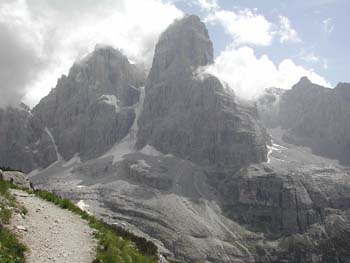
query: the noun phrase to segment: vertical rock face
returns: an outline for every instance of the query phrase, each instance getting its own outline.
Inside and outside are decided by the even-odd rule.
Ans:
[[[33,117],[28,107],[22,105],[18,108],[14,108],[10,107],[6,109],[0,109],[0,165],[22,170],[28,172],[38,167],[46,167],[53,162],[56,161],[56,156],[54,148],[47,134],[44,130],[41,123],[37,118]]]
[[[204,23],[203,24],[197,16],[192,15],[174,22],[160,37],[155,49],[155,53],[151,71],[148,78],[147,85],[148,89],[150,89],[155,85],[159,84],[160,79],[166,81],[171,77],[184,78],[192,74],[192,70],[200,66],[204,66],[213,62],[213,46]]]
[[[266,154],[265,134],[256,121],[256,108],[238,103],[232,91],[222,85],[218,79],[212,76],[194,76],[197,68],[213,62],[213,48],[205,25],[195,16],[188,16],[175,22],[162,34],[156,47],[153,65],[146,83],[146,94],[143,112],[139,121],[138,147],[149,144],[166,153],[171,153],[183,158],[198,162],[219,165],[241,165],[265,160]]]
[[[312,83],[304,76],[292,89],[278,95],[279,99],[278,103],[273,104],[263,107],[262,103],[259,104],[259,110],[263,120],[270,126],[275,127],[280,126],[287,130],[286,140],[293,143],[311,147],[314,153],[325,156],[337,159],[344,164],[350,164],[350,93],[350,84],[340,83],[333,89],[326,88]]]
[[[95,51],[83,60],[73,65],[68,76],[63,76],[58,80],[57,87],[35,107],[33,111],[51,131],[61,154],[67,161],[77,152],[84,159],[89,159],[97,156],[107,150],[116,142],[126,135],[134,120],[135,116],[133,105],[138,102],[140,93],[139,88],[143,83],[144,73],[136,66],[129,63],[128,59],[115,49],[108,47],[96,47]]]

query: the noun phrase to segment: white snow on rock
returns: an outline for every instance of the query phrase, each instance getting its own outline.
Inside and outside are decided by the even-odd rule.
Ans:
[[[143,172],[150,171],[148,170],[152,167],[144,160],[137,160],[137,163],[134,164],[130,166],[130,168],[139,172]]]
[[[102,95],[99,99],[99,101],[106,103],[115,107],[116,114],[117,113],[120,111],[120,106],[119,108],[118,101],[119,101],[115,95]]]
[[[143,154],[157,157],[158,156],[163,156],[163,154],[157,150],[152,146],[151,145],[147,145],[143,147],[140,151],[140,153],[144,153]]]
[[[89,210],[89,205],[88,205],[82,200],[80,200],[76,205],[82,210],[88,213],[88,214],[92,214],[91,213]]]
[[[57,145],[56,144],[55,140],[49,129],[46,127],[45,126],[45,131],[48,135],[54,147],[57,157],[57,161],[62,161],[63,159],[61,155],[59,154]]]
[[[273,151],[275,151],[279,153],[283,152],[282,151],[282,150],[287,149],[287,148],[281,145],[277,144],[272,141],[272,146],[267,145],[268,150],[267,159],[267,163],[270,163],[271,161],[271,153],[272,155]],[[284,160],[278,159],[282,161]]]
[[[128,134],[119,142],[117,143],[108,151],[102,156],[99,158],[102,158],[108,156],[112,156],[113,158],[113,163],[115,163],[122,160],[124,155],[129,154],[135,152],[135,145],[137,140],[138,126],[137,122],[140,115],[143,109],[143,105],[145,94],[144,86],[140,88],[141,93],[140,94],[140,98],[139,102],[134,105],[135,112],[136,116],[132,126],[131,127]]]

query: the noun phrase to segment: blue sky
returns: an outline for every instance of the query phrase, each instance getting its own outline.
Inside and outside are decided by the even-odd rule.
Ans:
[[[159,36],[175,19],[179,19],[186,14],[198,14],[207,26],[214,45],[215,55],[215,64],[196,69],[196,74],[209,73],[214,75],[231,87],[239,97],[253,100],[271,86],[287,89],[291,88],[302,76],[308,76],[311,81],[329,87],[335,86],[339,82],[350,82],[348,72],[350,57],[348,50],[348,34],[350,2],[346,0],[298,0],[294,1],[278,0],[118,0],[76,0],[72,1],[52,0],[0,0],[0,84],[0,107],[17,104],[21,101],[33,106],[55,86],[58,78],[63,74],[67,74],[73,63],[80,60],[94,49],[96,44],[110,45],[124,53],[132,63],[142,63],[149,68],[152,62],[155,45]]]
[[[247,0],[233,1],[235,0],[218,0],[216,3],[220,9],[237,12],[244,9],[256,10],[256,13],[263,16],[272,23],[278,23],[278,17],[281,15],[288,18],[293,28],[297,33],[300,41],[294,42],[280,43],[280,41],[272,41],[271,45],[266,46],[256,45],[248,45],[253,47],[257,56],[267,54],[272,61],[277,64],[286,58],[291,58],[295,62],[307,68],[311,68],[324,77],[334,86],[339,82],[350,82],[349,66],[350,62],[350,56],[348,50],[349,37],[347,28],[350,26],[349,12],[350,8],[350,2],[345,0],[311,0],[303,1],[269,0],[265,1]],[[232,41],[221,26],[208,25],[209,32],[214,43],[214,47],[216,56]],[[199,6],[190,1],[176,1],[175,5],[186,13],[193,13],[199,15],[203,20],[212,11],[203,9]]]

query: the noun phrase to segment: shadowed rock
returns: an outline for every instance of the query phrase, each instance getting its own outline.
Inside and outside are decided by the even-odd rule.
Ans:
[[[139,88],[143,84],[144,73],[136,65],[130,64],[127,58],[118,51],[109,47],[97,47],[94,52],[76,64],[71,68],[68,76],[63,76],[58,80],[57,87],[51,91],[49,95],[42,99],[38,105],[34,108],[33,113],[40,118],[47,127],[51,130],[59,152],[67,161],[76,153],[80,153],[81,159],[90,159],[99,155],[107,150],[115,143],[125,137],[134,120],[135,116],[133,105],[138,102],[140,93]]]
[[[266,157],[266,138],[264,130],[259,125],[256,120],[257,116],[255,108],[244,104],[237,101],[231,89],[222,85],[216,77],[208,75],[204,76],[196,76],[197,68],[213,62],[213,48],[205,25],[195,16],[188,16],[183,19],[175,22],[161,35],[156,47],[152,68],[146,83],[146,94],[143,112],[139,121],[138,145],[139,149],[148,143],[162,152],[175,154],[180,157],[200,163],[238,166],[263,161]]]

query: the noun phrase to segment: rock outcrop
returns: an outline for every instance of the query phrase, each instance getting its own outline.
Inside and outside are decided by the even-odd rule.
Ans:
[[[153,64],[145,86],[146,93],[143,111],[139,121],[138,145],[139,149],[148,143],[163,153],[170,153],[182,158],[194,161],[198,163],[207,164],[240,166],[251,163],[255,163],[265,160],[267,151],[266,146],[266,137],[263,129],[258,125],[256,109],[238,102],[230,88],[224,86],[215,76],[196,76],[196,71],[198,67],[207,65],[213,62],[213,48],[205,25],[195,16],[188,16],[171,25],[161,36],[156,46]]]
[[[40,120],[34,117],[28,107],[22,104],[18,107],[9,107],[5,109],[0,109],[0,165],[2,166],[9,167],[27,172],[31,171],[39,167],[46,167],[57,160],[54,147]]]
[[[58,80],[57,87],[51,91],[49,95],[42,99],[38,105],[33,109],[33,114],[39,118],[52,133],[59,152],[65,160],[70,160],[77,152],[83,160],[99,156],[127,134],[135,118],[135,111],[133,107],[139,100],[140,90],[144,80],[144,71],[139,67],[129,63],[128,59],[118,51],[110,47],[96,46],[95,51],[81,61],[74,64],[70,71],[68,76],[63,76]]]
[[[21,172],[15,171],[4,171],[0,170],[0,179],[5,181],[10,182],[19,187],[32,190],[32,186],[29,180],[27,175]]]
[[[262,101],[267,98],[266,94],[260,101],[259,111],[268,126],[273,127],[279,126],[288,131],[285,136],[285,139],[296,144],[311,147],[314,153],[339,160],[343,164],[350,164],[350,104],[350,84],[344,83],[340,83],[333,89],[327,88],[314,84],[304,76],[298,83],[293,86],[291,90],[287,90],[284,92],[274,92],[272,96],[280,100],[276,103],[271,103],[264,108]],[[265,109],[269,109],[268,113]]]
[[[45,169],[39,169],[30,174],[35,187],[53,190],[62,196],[83,204],[93,213],[107,222],[125,227],[155,241],[165,257],[187,262],[223,263],[240,262],[349,262],[350,218],[350,178],[348,169],[332,160],[312,154],[306,147],[297,146],[294,142],[312,146],[311,142],[322,142],[321,137],[328,143],[343,136],[345,146],[347,141],[348,116],[347,112],[348,88],[344,83],[332,90],[317,86],[304,79],[288,92],[272,88],[258,103],[259,113],[269,129],[268,134],[260,124],[256,105],[238,99],[230,88],[211,75],[200,74],[198,69],[213,62],[213,48],[204,24],[195,16],[187,16],[175,22],[162,34],[156,47],[152,68],[146,81],[143,72],[118,51],[107,47],[99,47],[89,56],[72,67],[68,76],[63,76],[48,96],[43,99],[33,111],[9,109],[7,113],[0,112],[0,145],[15,145],[15,154],[0,150],[1,158],[7,158],[6,166],[29,162],[25,170],[51,165]],[[21,157],[14,164],[10,161],[17,156]],[[141,92],[145,83],[145,99]],[[323,135],[312,138],[315,132]],[[45,163],[41,154],[49,158]],[[77,153],[81,158],[71,158]],[[8,135],[14,129],[17,133]],[[33,153],[25,154],[28,149]]]

